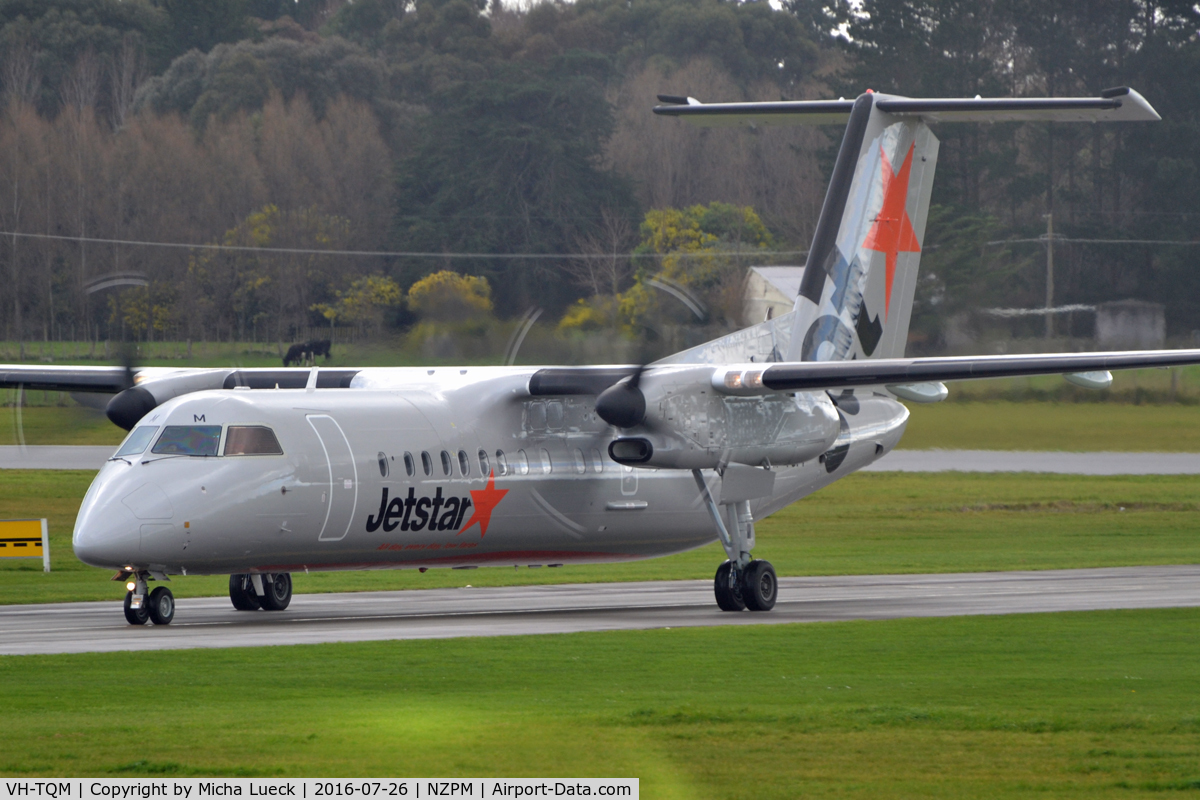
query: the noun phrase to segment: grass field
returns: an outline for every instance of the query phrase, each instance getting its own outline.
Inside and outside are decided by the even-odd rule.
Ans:
[[[1200,562],[1200,476],[1093,477],[1013,474],[938,474],[857,473],[757,524],[756,556],[770,560],[782,575],[905,573],[1085,567]],[[50,522],[53,573],[43,574],[38,560],[0,562],[0,604],[115,599],[121,592],[108,573],[79,563],[70,552],[70,537],[75,514],[92,476],[87,471],[1,471],[0,518],[47,517]],[[682,555],[628,564],[540,569],[485,568],[467,573],[452,570],[321,573],[294,576],[296,592],[312,592],[532,584],[622,580],[709,579],[725,555],[716,544]],[[172,590],[180,597],[226,594],[228,578],[193,576],[172,581]]]
[[[931,405],[909,405],[911,417],[900,447],[906,449],[964,449],[1153,452],[1200,452],[1200,406],[1179,404],[1072,403],[987,400],[964,402],[947,402]]]
[[[0,771],[10,775],[153,777],[173,775],[409,776],[638,776],[646,798],[1127,797],[1200,789],[1200,701],[1195,690],[1200,650],[1200,609],[815,624],[242,649],[0,658]]]

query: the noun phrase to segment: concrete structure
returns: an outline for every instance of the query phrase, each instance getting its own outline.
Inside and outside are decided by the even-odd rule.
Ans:
[[[772,318],[791,311],[798,293],[804,268],[799,266],[763,266],[748,268],[743,298],[743,324],[748,325],[756,324],[765,320],[769,310]]]
[[[1165,335],[1165,321],[1164,304],[1133,300],[1123,300],[1096,305],[1095,336],[1097,347],[1101,350],[1136,349],[1158,349],[1164,347]]]

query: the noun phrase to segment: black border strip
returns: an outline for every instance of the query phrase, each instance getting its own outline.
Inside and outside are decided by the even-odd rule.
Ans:
[[[826,270],[812,267],[823,267],[836,245],[836,238],[840,227],[866,129],[874,102],[874,94],[863,94],[855,100],[839,151],[808,255],[799,294],[815,304],[819,302],[824,288]]]

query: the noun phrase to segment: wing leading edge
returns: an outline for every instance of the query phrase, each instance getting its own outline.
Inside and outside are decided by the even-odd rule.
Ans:
[[[1067,354],[1043,354],[778,363],[741,365],[716,368],[712,378],[713,388],[726,394],[753,395],[790,391],[828,390],[877,385],[956,381],[978,379],[1078,373],[1127,369],[1173,367],[1200,364],[1200,349]]]

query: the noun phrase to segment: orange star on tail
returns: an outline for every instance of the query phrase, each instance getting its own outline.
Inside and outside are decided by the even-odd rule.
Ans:
[[[909,179],[915,142],[910,146],[899,173],[895,173],[881,145],[883,204],[863,244],[866,249],[885,253],[885,321],[889,310],[897,256],[898,252],[920,252],[920,248],[906,208]]]
[[[456,535],[463,533],[474,524],[478,523],[481,531],[481,538],[485,535],[493,512],[496,507],[508,492],[508,490],[497,490],[494,486],[494,471],[489,473],[487,485],[483,490],[470,490],[472,500],[473,510],[472,516]]]

